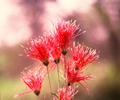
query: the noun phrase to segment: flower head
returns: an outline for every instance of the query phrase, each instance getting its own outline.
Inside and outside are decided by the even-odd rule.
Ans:
[[[58,89],[58,92],[56,97],[54,97],[54,100],[58,100],[59,97],[59,100],[71,100],[74,95],[78,92],[76,88],[71,86],[66,86],[68,87],[65,87]]]
[[[68,82],[68,86],[69,85],[73,83],[79,83],[79,82],[91,79],[91,76],[87,75],[83,75],[83,72],[79,71],[81,70],[76,70],[74,64],[73,65],[70,61],[67,65],[67,69],[65,70],[67,70],[66,75],[67,73],[66,77]]]
[[[26,70],[28,71],[26,72],[22,72],[22,75],[21,80],[26,84],[24,85],[28,85],[26,86],[30,89],[29,92],[21,93],[23,94],[19,94],[16,96],[21,96],[25,94],[30,92],[34,92],[37,96],[41,93],[40,92],[44,78],[46,74],[47,73],[45,69],[47,69],[45,67],[41,66],[38,67],[33,69]]]
[[[57,42],[56,42],[54,37],[49,36],[47,39],[47,43],[49,50],[50,55],[52,59],[53,59],[55,63],[59,63],[60,58],[61,54],[61,50],[60,47],[59,47]]]
[[[42,37],[38,39],[36,39],[31,41],[28,48],[26,48],[26,52],[28,56],[35,58],[41,61],[46,65],[48,65],[49,61],[48,63],[49,54],[46,41],[46,37]]]
[[[75,45],[74,43],[73,46],[71,50],[72,58],[76,65],[76,69],[83,69],[84,66],[88,64],[93,62],[94,61],[98,58],[100,57],[98,56],[96,50],[90,48],[82,45],[80,44],[76,46]]]
[[[64,21],[60,21],[62,22],[58,22],[55,28],[56,28],[55,37],[56,41],[59,45],[59,46],[64,52],[63,51],[63,55],[65,51],[63,50],[66,50],[68,47],[70,43],[70,42],[72,39],[74,35],[74,33],[78,30],[78,26],[74,23],[76,22],[72,22],[66,21],[67,22]]]

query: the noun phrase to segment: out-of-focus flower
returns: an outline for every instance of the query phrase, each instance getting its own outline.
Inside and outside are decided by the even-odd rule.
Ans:
[[[75,34],[78,29],[78,27],[75,22],[65,21],[61,21],[60,23],[59,21],[55,27],[56,31],[55,29],[55,36],[56,42],[60,45],[58,46],[62,49],[62,53],[65,55],[66,54],[66,50],[68,47],[70,43],[70,40],[71,42],[74,36],[74,32]]]
[[[74,95],[78,92],[76,88],[71,86],[66,86],[68,87],[65,87],[58,89],[58,93],[57,94],[54,98],[53,100],[70,100],[73,99],[71,98],[75,96]]]
[[[41,37],[41,38],[34,40],[31,41],[28,48],[26,48],[26,52],[28,56],[35,58],[43,62],[43,64],[47,66],[49,63],[48,59],[49,57],[49,52],[47,46],[47,40],[46,42],[47,38],[45,37]]]
[[[76,69],[83,69],[85,65],[86,65],[93,62],[94,61],[98,58],[100,57],[98,56],[96,50],[94,49],[92,49],[83,45],[79,44],[80,45],[75,46],[75,43],[73,43],[73,47],[71,49],[72,58],[76,65]]]
[[[13,47],[19,44],[24,41],[26,41],[30,38],[32,34],[31,29],[28,24],[29,24],[29,23],[28,19],[27,21],[23,13],[23,8],[22,10],[20,6],[17,6],[19,5],[15,2],[17,1],[21,1],[19,0],[0,0],[0,13],[1,11],[0,16],[0,47],[4,47],[5,46],[9,47]]]
[[[25,84],[26,85],[27,85],[30,90],[27,92],[25,92],[21,94],[16,95],[18,98],[18,96],[22,96],[30,92],[34,92],[37,96],[41,93],[40,92],[45,75],[46,77],[47,72],[45,67],[41,66],[37,67],[39,68],[35,68],[27,70],[27,72],[22,72],[22,76],[21,79]]]
[[[67,71],[66,75],[67,73],[66,77],[68,84],[69,85],[73,83],[79,83],[79,82],[91,79],[91,76],[89,75],[83,75],[83,72],[79,71],[81,70],[76,70],[75,67],[75,65],[71,63],[74,61],[72,61],[68,63],[67,65],[67,69],[66,73]]]

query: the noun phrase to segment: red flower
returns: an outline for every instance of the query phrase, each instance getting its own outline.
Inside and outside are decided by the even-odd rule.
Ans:
[[[67,70],[66,68],[67,72],[67,76],[66,74],[67,78],[66,76],[68,83],[69,86],[72,82],[73,83],[79,82],[91,79],[91,76],[87,75],[83,75],[82,73],[84,73],[79,70],[76,70],[74,64],[71,63],[73,62],[69,62],[67,66]]]
[[[25,84],[26,85],[27,85],[30,90],[21,94],[16,95],[18,98],[18,96],[22,96],[26,94],[26,93],[33,92],[38,96],[40,93],[40,92],[44,78],[47,73],[46,68],[41,66],[38,67],[27,71],[28,72],[23,72],[22,74],[22,78],[21,79]]]
[[[49,36],[47,39],[47,43],[49,50],[50,55],[53,60],[57,63],[59,62],[61,54],[61,50],[57,43],[58,42],[56,42],[54,37]]]
[[[38,59],[44,63],[46,65],[48,65],[48,62],[49,54],[46,41],[46,37],[43,37],[37,40],[36,38],[36,40],[32,40],[30,43],[29,47],[27,48],[26,49],[27,55],[34,58]],[[43,38],[44,38],[44,39],[43,40]]]
[[[66,86],[68,87],[65,87],[58,89],[58,94],[57,92],[56,98],[55,96],[53,100],[71,100],[74,95],[78,92],[75,87],[70,86]]]
[[[59,63],[60,58],[61,54],[61,51],[59,47],[53,47],[51,51],[51,54],[55,62],[55,63]]]
[[[71,50],[73,60],[75,61],[76,67],[78,69],[83,69],[84,66],[90,63],[91,63],[98,58],[100,57],[98,56],[96,50],[90,48],[85,46],[83,46],[80,44],[77,46],[76,47],[74,43],[73,46]]]
[[[58,22],[55,28],[56,28],[55,37],[56,41],[59,45],[59,46],[62,50],[66,50],[67,49],[69,45],[71,40],[72,40],[74,33],[78,30],[78,26],[74,23],[76,22],[72,22],[66,21],[68,22],[62,21],[60,22]]]

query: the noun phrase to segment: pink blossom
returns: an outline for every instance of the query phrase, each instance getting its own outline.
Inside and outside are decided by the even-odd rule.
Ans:
[[[58,43],[55,41],[55,37],[53,37],[49,36],[47,39],[47,45],[49,49],[49,51],[51,58],[56,62],[54,63],[58,63],[60,59],[61,54],[61,50],[59,46],[58,47]]]
[[[57,94],[54,98],[53,100],[70,100],[73,99],[71,98],[75,96],[74,95],[78,92],[76,88],[71,86],[66,86],[68,87],[65,87],[58,89],[58,93]]]
[[[46,77],[47,72],[45,67],[41,66],[37,67],[39,68],[35,68],[27,70],[27,72],[22,72],[22,77],[21,78],[22,82],[26,83],[25,84],[25,86],[26,84],[29,89],[29,91],[16,95],[17,96],[22,96],[30,92],[34,92],[37,96],[41,93],[40,92],[45,75]]]
[[[96,50],[94,49],[92,49],[83,45],[79,44],[78,44],[76,47],[74,43],[73,46],[71,49],[72,58],[76,65],[76,69],[84,69],[82,68],[86,66],[84,65],[86,65],[93,62],[94,61],[100,57],[98,56]]]
[[[75,32],[78,30],[78,26],[74,23],[76,22],[65,21],[67,22],[64,21],[61,21],[60,23],[59,21],[55,27],[56,31],[55,32],[55,37],[56,41],[59,45],[59,46],[62,50],[64,55],[65,50],[68,48],[73,37]]]
[[[46,40],[46,37],[42,37],[38,39],[36,39],[31,41],[28,48],[26,48],[26,52],[28,56],[32,57],[41,61],[46,65],[48,65],[49,61],[48,63],[49,54]]]
[[[67,76],[66,78],[68,83],[68,85],[75,83],[79,83],[79,82],[91,79],[91,76],[89,75],[83,75],[83,71],[82,73],[81,70],[77,70],[76,71],[75,66],[76,65],[72,64],[72,61],[68,63],[67,66],[66,72],[67,70],[66,75],[67,73],[66,77]]]

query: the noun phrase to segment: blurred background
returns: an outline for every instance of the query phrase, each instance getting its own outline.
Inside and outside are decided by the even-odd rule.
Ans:
[[[21,44],[25,44],[32,38],[34,38],[44,34],[49,34],[49,31],[52,31],[54,22],[55,24],[58,19],[69,20],[77,20],[77,24],[81,24],[80,25],[82,29],[86,30],[86,33],[82,35],[75,40],[87,45],[100,51],[100,59],[96,62],[94,64],[90,64],[87,71],[97,77],[93,80],[88,82],[91,91],[89,95],[81,86],[79,93],[76,95],[75,100],[120,100],[120,0],[0,0],[0,100],[14,100],[14,95],[18,93],[24,92],[26,89],[25,85],[20,81],[20,74],[23,69],[36,62],[31,59],[26,57],[24,50],[21,46]],[[35,95],[31,93],[22,97],[16,98],[16,100],[35,100]],[[46,84],[41,95],[44,95],[44,93],[48,87]]]

